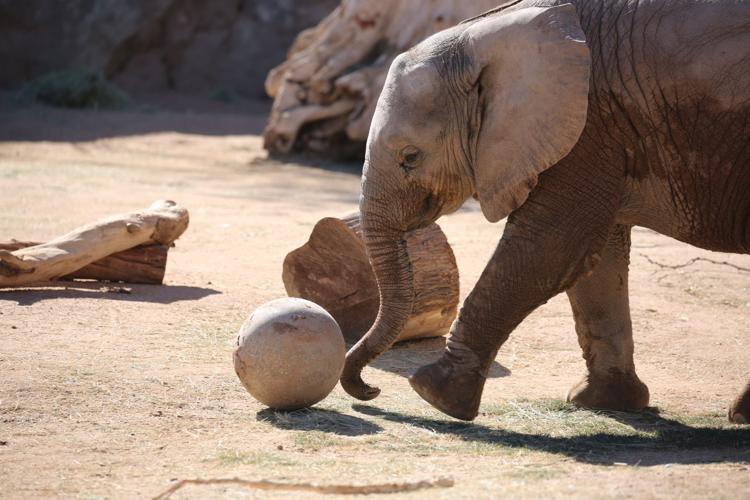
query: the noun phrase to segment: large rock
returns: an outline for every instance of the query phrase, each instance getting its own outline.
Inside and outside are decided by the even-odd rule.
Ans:
[[[0,87],[13,88],[25,81],[50,71],[71,67],[98,70],[130,91],[151,91],[171,89],[189,92],[208,92],[222,89],[253,96],[263,95],[263,82],[268,71],[283,60],[297,32],[317,23],[337,6],[337,0],[0,0]]]

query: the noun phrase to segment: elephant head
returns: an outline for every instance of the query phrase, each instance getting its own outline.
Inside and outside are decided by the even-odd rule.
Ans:
[[[393,344],[411,312],[414,293],[411,269],[404,239],[407,231],[421,227],[458,208],[472,195],[478,199],[486,219],[495,223],[523,204],[536,184],[538,175],[568,154],[578,140],[586,121],[590,70],[590,57],[574,6],[568,4],[547,8],[529,7],[478,18],[432,36],[398,58],[392,64],[376,108],[368,138],[360,201],[361,223],[364,239],[380,290],[380,311],[372,327],[348,353],[341,384],[350,395],[363,400],[375,398],[380,390],[363,382],[361,369]]]

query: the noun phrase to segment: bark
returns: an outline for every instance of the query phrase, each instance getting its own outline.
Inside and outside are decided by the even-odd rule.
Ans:
[[[343,0],[337,9],[315,27],[302,32],[291,47],[286,61],[269,73],[266,82],[266,91],[275,101],[264,135],[265,148],[270,152],[285,154],[294,151],[313,151],[332,155],[343,150],[355,150],[362,154],[370,123],[391,62],[398,55],[432,34],[496,6],[498,0],[429,0],[425,1],[399,0]]]
[[[321,305],[337,320],[348,342],[356,342],[368,331],[377,316],[380,302],[377,282],[367,255],[357,214],[342,219],[324,218],[316,224],[306,244],[288,254],[284,262],[282,277],[289,296],[305,298]],[[414,301],[411,313],[397,341],[445,335],[456,316],[459,293],[458,272],[454,255],[438,224],[433,224],[428,227],[407,233],[406,241],[414,282]]]
[[[65,235],[46,243],[13,251],[0,250],[0,288],[22,286],[59,279],[105,257],[137,246],[155,244],[169,246],[187,229],[189,218],[187,210],[170,201],[157,201],[147,209],[129,214],[113,216],[76,229]]]
[[[63,281],[80,280],[113,281],[136,284],[162,284],[165,273],[169,247],[164,245],[146,245],[119,252],[103,258],[67,275],[62,276],[58,279]],[[13,251],[42,244],[35,242],[23,242],[15,241],[0,243],[0,250]]]

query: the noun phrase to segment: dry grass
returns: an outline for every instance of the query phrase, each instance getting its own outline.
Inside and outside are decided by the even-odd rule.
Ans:
[[[257,415],[260,421],[282,429],[297,431],[293,442],[302,450],[341,449],[362,444],[345,437],[368,435],[365,444],[372,449],[407,456],[424,454],[473,455],[502,455],[531,452],[564,456],[591,463],[610,463],[619,459],[625,460],[630,453],[646,451],[680,451],[722,447],[742,453],[750,444],[750,430],[728,424],[724,415],[695,415],[688,417],[671,417],[662,415],[654,408],[638,413],[603,412],[581,409],[559,400],[518,400],[484,405],[479,423],[458,422],[433,411],[425,415],[424,411],[415,412],[411,405],[389,406],[387,410],[372,404],[353,404],[351,415],[330,409],[327,402],[317,408],[287,413],[264,410]]]

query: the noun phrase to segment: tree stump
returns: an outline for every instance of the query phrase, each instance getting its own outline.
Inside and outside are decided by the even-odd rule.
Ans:
[[[342,0],[341,4],[317,26],[301,32],[290,49],[286,61],[269,72],[265,85],[267,94],[275,99],[264,135],[264,146],[269,152],[285,154],[294,151],[312,151],[329,155],[343,150],[363,152],[371,120],[390,65],[395,57],[429,36],[498,5],[501,0]]]
[[[306,244],[288,254],[284,262],[282,277],[288,295],[313,301],[326,309],[338,322],[348,343],[355,342],[365,334],[375,320],[379,307],[379,294],[376,280],[362,240],[358,214],[342,218],[324,218],[316,224]],[[412,313],[397,341],[446,335],[456,315],[459,296],[459,276],[454,254],[440,227],[434,223],[427,227],[407,233],[406,240],[414,278],[415,299]]]

